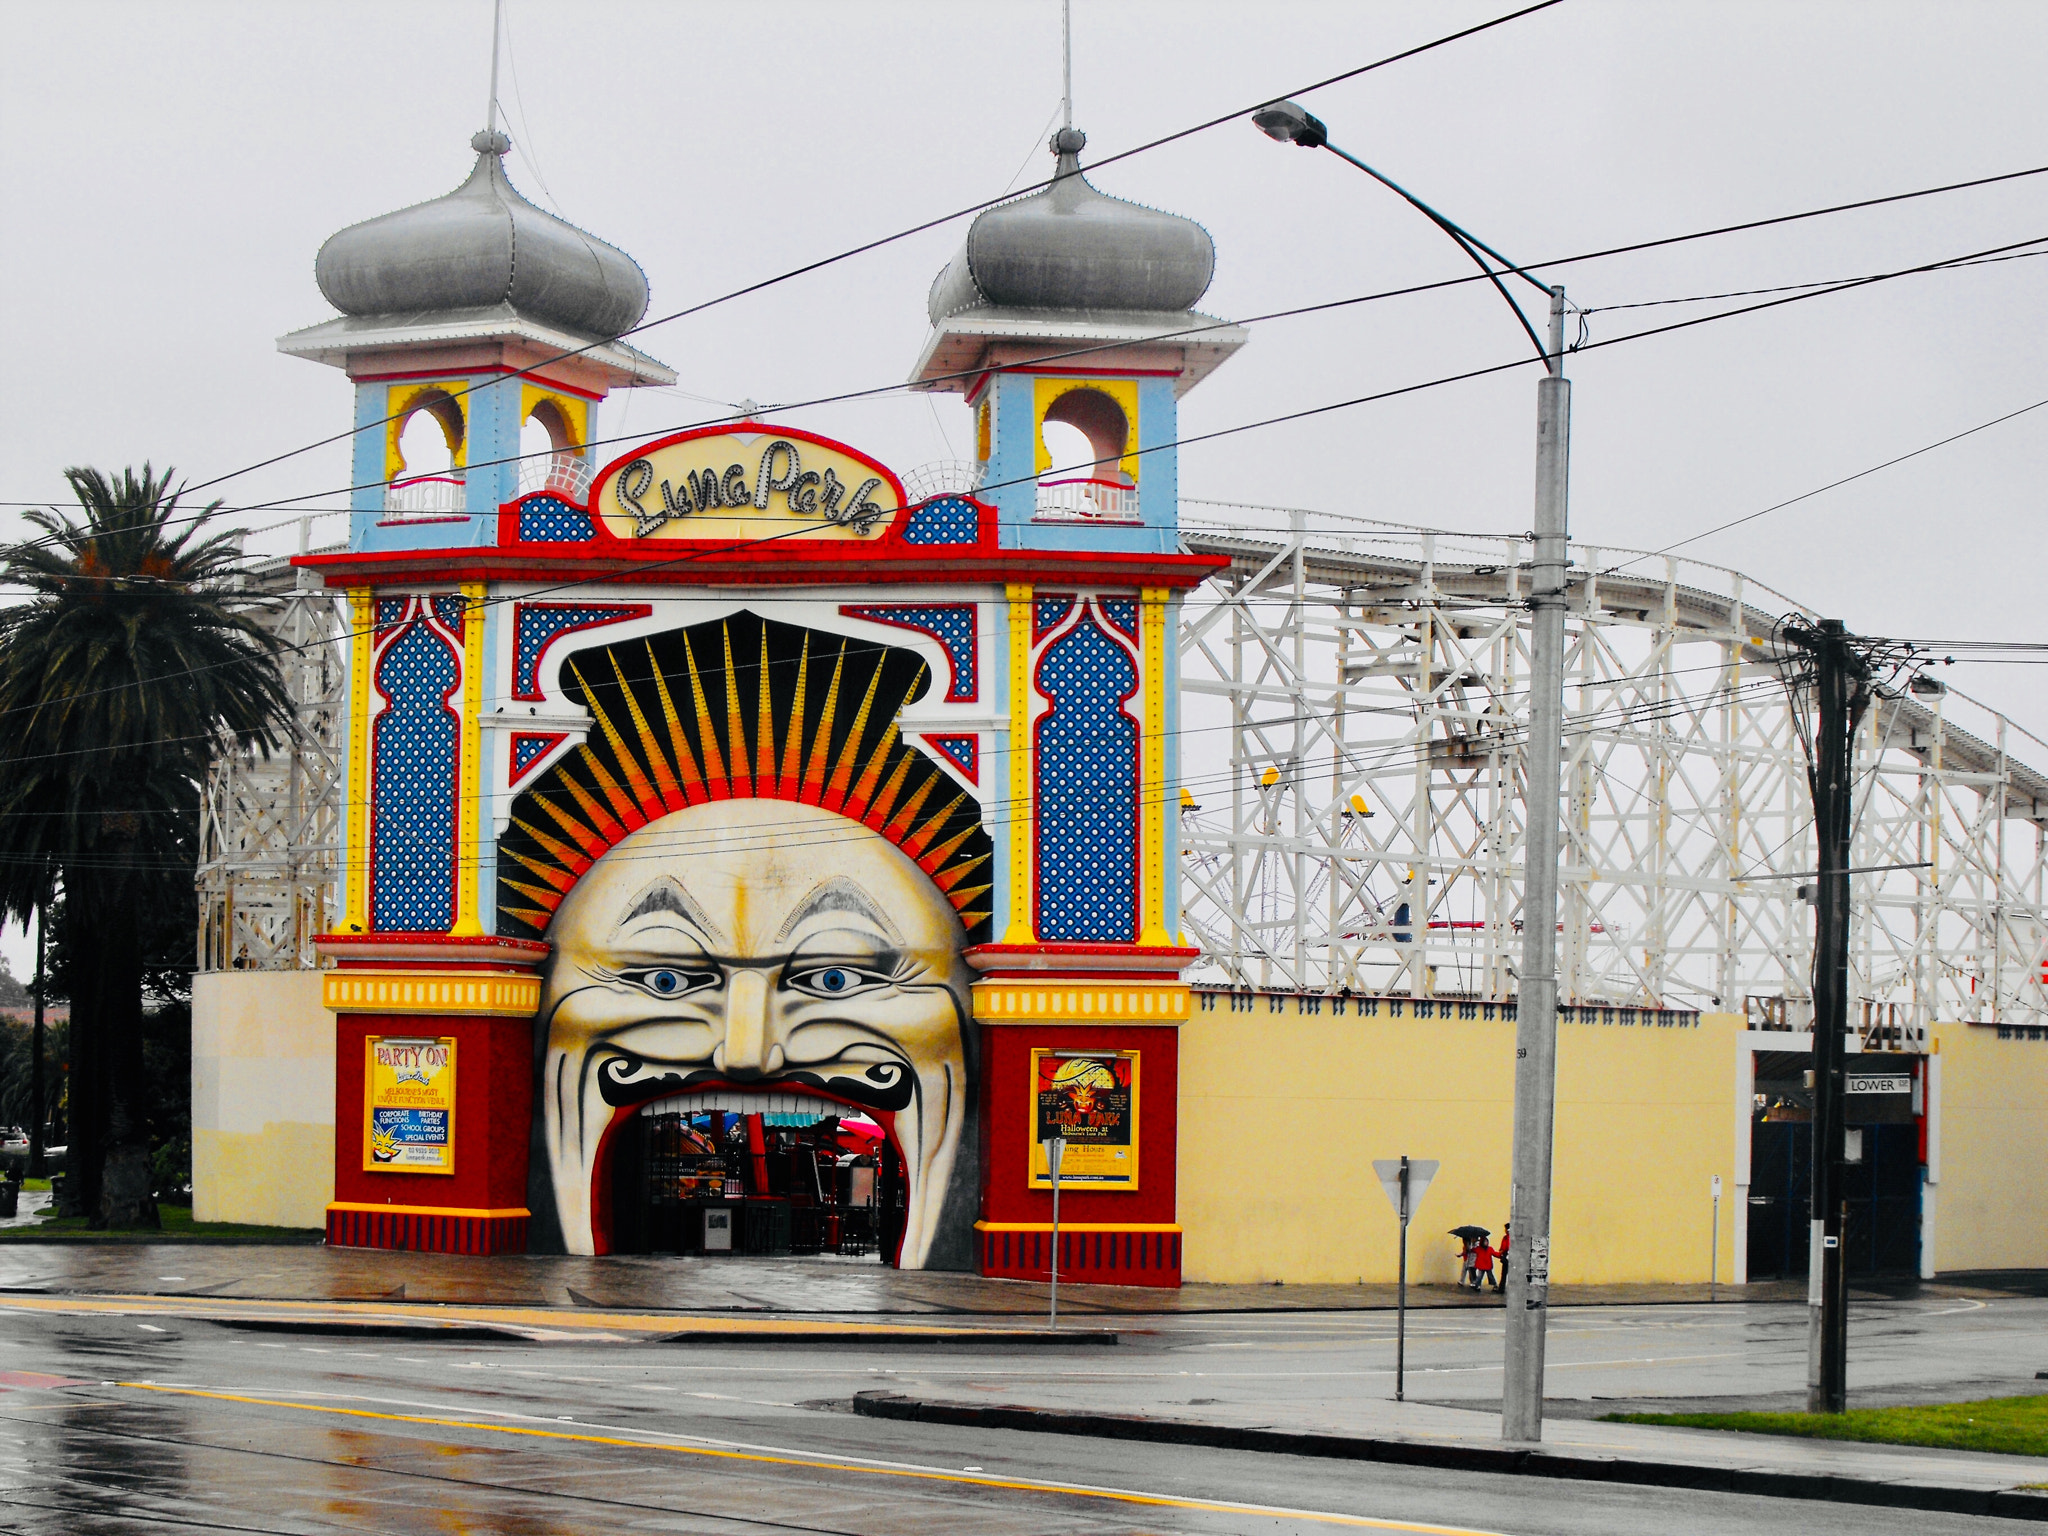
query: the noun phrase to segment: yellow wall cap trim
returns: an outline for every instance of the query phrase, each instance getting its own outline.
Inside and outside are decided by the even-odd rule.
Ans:
[[[506,1218],[527,1218],[531,1214],[527,1208],[464,1208],[332,1201],[324,1208],[329,1211],[337,1211],[402,1215],[495,1219]]]
[[[1077,1223],[1062,1222],[1059,1229],[1063,1232],[1170,1233],[1179,1235],[1184,1230],[1180,1224]],[[1050,1233],[1053,1229],[1051,1223],[1013,1223],[976,1221],[975,1230],[991,1232],[1041,1232]]]
[[[1076,1021],[1103,1020],[1148,1023],[1177,1023],[1190,1017],[1193,996],[1186,985],[1105,984],[1096,982],[1080,987],[1039,983],[981,982],[973,986],[974,1016],[987,1021],[1048,1020]]]
[[[323,973],[322,1004],[337,1012],[378,1012],[392,1010],[429,1014],[496,1015],[530,1019],[540,1008],[541,978],[531,974],[338,970]]]

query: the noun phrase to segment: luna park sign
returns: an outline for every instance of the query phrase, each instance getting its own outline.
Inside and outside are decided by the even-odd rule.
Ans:
[[[886,525],[902,507],[900,487],[887,469],[840,445],[804,434],[773,430],[691,434],[651,445],[608,468],[594,489],[593,506],[615,537],[634,539],[769,538],[779,536],[864,540]]]

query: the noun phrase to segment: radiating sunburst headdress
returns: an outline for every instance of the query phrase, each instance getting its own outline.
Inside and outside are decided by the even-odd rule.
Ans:
[[[973,940],[989,920],[984,872],[993,852],[976,803],[929,759],[902,741],[896,721],[902,707],[922,695],[929,678],[923,658],[905,649],[780,623],[744,612],[725,619],[577,653],[564,667],[568,695],[592,711],[593,732],[514,801],[511,827],[500,843],[499,913],[508,934],[540,933],[583,872],[630,833],[667,814],[719,799],[774,799],[814,805],[864,824],[902,849],[948,897]]]

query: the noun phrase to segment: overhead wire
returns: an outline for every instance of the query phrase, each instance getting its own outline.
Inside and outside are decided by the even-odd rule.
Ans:
[[[1533,264],[1553,268],[1908,200],[1974,188],[2048,173],[2048,165],[2006,173],[1710,228],[1672,236],[1665,236],[1549,260]],[[1406,297],[1487,280],[1486,274],[1475,273],[1268,312],[1234,321],[1211,321],[1151,338],[1155,340],[1187,339],[1214,330],[1299,317],[1393,298]],[[581,445],[581,450],[632,441],[645,442],[667,433],[705,428],[753,419],[763,410],[794,411],[909,391],[910,384],[893,383],[748,410],[735,407],[728,414],[600,439]],[[395,479],[355,483],[297,496],[222,507],[222,512],[233,513],[279,509],[321,496],[388,487]],[[1897,277],[1981,263],[1992,258],[1964,256],[1884,274],[1842,280],[1819,290],[1832,291]],[[1126,345],[1122,342],[1097,342],[1053,354],[1039,362],[1068,360]],[[549,449],[511,455],[466,466],[475,469],[553,457],[558,450]],[[275,457],[180,489],[181,497],[277,461]],[[279,458],[324,446],[397,419],[389,416],[382,421],[330,436]],[[928,383],[971,378],[988,370],[974,367],[921,382]],[[1597,343],[1586,342],[1569,350],[1580,351],[1627,339],[1623,337]],[[678,390],[663,390],[717,405],[724,402]],[[46,501],[0,501],[0,505],[42,507]],[[320,509],[327,514],[353,513],[359,508]],[[46,536],[26,543],[48,545],[51,536]],[[291,519],[267,527],[290,526]],[[2034,244],[2046,236],[2018,244]],[[1793,285],[1806,290],[1816,285]]]
[[[1015,194],[1006,192],[795,267],[653,319],[644,320],[612,337],[558,353],[555,357],[461,390],[463,394],[530,376],[535,370],[606,347],[656,328],[888,246],[1004,202]],[[1538,0],[1517,10],[1461,29],[1281,94],[1291,96],[1305,95],[1500,27],[1560,4],[1563,0]],[[1095,159],[1089,168],[1097,170],[1242,118],[1275,96],[1270,96],[1114,154]],[[187,488],[196,491],[353,436],[358,432],[398,419],[389,415],[378,422],[369,422]],[[1058,176],[1025,187],[1024,195],[1053,186]]]

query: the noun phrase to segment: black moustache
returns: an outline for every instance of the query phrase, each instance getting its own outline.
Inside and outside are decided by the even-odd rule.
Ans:
[[[687,1091],[706,1083],[767,1091],[790,1086],[805,1087],[865,1107],[895,1113],[911,1103],[915,1086],[912,1074],[902,1062],[872,1063],[857,1077],[806,1071],[786,1072],[774,1077],[738,1081],[715,1068],[703,1067],[684,1073],[673,1070],[659,1071],[645,1060],[627,1053],[607,1053],[596,1065],[599,1092],[605,1103],[616,1108]]]

